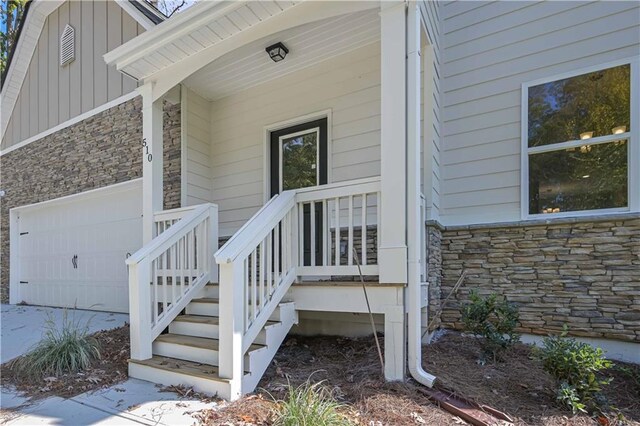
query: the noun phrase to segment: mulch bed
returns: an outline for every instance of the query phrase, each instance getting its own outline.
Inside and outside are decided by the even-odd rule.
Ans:
[[[502,362],[478,362],[482,357],[482,351],[478,339],[455,332],[449,332],[434,344],[425,347],[424,356],[424,364],[426,369],[438,377],[438,385],[455,391],[471,399],[509,414],[520,425],[562,425],[625,424],[616,419],[613,411],[605,418],[595,420],[586,415],[573,416],[556,402],[556,386],[552,377],[542,369],[541,363],[532,355],[531,346],[519,344],[507,354]],[[640,366],[616,362],[606,375],[614,378],[612,383],[603,389],[606,399],[624,415],[628,424],[640,424]]]
[[[194,413],[194,418],[202,425],[272,425],[275,400],[286,398],[288,385],[296,387],[308,381],[315,383],[320,382],[332,389],[337,399],[345,404],[345,413],[357,424],[371,426],[394,425],[461,425],[463,421],[438,407],[419,391],[420,385],[410,380],[405,383],[388,383],[384,380],[373,338],[352,339],[326,336],[318,337],[290,336],[280,349],[261,381],[256,392],[233,403],[220,402],[218,408]],[[482,352],[478,339],[454,332],[449,332],[423,351],[425,368],[438,377],[437,387],[455,392],[470,400],[490,406],[511,416],[517,425],[567,426],[640,424],[640,366],[618,363],[606,374],[614,378],[604,392],[608,401],[624,415],[626,423],[610,415],[606,418],[594,419],[586,415],[573,416],[555,400],[555,383],[532,355],[530,346],[518,345],[500,362],[480,362]],[[15,386],[17,390],[36,398],[51,396],[68,397],[114,385],[127,379],[127,361],[129,354],[129,326],[93,334],[100,341],[102,358],[93,362],[89,371],[33,381],[18,378],[8,364],[1,365],[1,384]],[[197,397],[191,390],[180,387],[170,387],[166,389]]]
[[[18,377],[16,373],[11,367],[11,361],[0,366],[1,386],[10,386],[30,397],[38,399],[50,396],[57,396],[65,398],[73,397],[82,393],[108,387],[126,380],[128,371],[127,362],[130,350],[129,339],[129,325],[118,328],[99,332],[92,335],[99,341],[101,358],[93,361],[89,369],[82,372],[66,374],[60,377],[52,377],[34,378]]]
[[[351,339],[336,337],[296,337],[287,338],[261,381],[256,394],[227,405],[224,409],[202,411],[195,417],[204,425],[272,425],[271,412],[275,405],[274,401],[285,397],[288,382],[295,387],[309,380],[314,383],[321,381],[334,391],[339,400],[349,405],[347,413],[359,425],[453,425],[466,424],[462,420],[437,407],[418,391],[419,385],[411,380],[406,383],[386,383],[383,379],[373,338]],[[605,392],[607,399],[625,415],[626,421],[619,421],[612,415],[607,418],[595,419],[587,415],[574,416],[555,401],[555,382],[533,357],[529,345],[517,345],[501,363],[481,362],[482,352],[477,339],[454,332],[449,332],[423,351],[425,368],[438,377],[437,387],[453,391],[466,398],[502,411],[514,419],[516,425],[564,425],[568,426],[640,424],[640,366],[616,363],[616,367],[606,373],[615,378]],[[625,374],[619,367],[628,368]],[[636,379],[628,372],[635,371]]]

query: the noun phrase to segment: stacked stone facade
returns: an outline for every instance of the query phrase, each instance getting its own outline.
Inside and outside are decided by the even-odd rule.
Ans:
[[[0,201],[0,298],[2,302],[8,302],[9,268],[9,209],[16,207],[41,202],[131,180],[142,176],[142,156],[141,152],[142,128],[141,97],[138,97],[40,139],[0,157],[0,187],[6,194]],[[164,130],[164,208],[180,207],[180,105],[165,105]]]
[[[498,293],[519,306],[521,323],[520,332],[535,334],[547,334],[561,331],[566,324],[571,335],[640,342],[640,216],[630,215],[560,220],[552,222],[526,222],[521,224],[447,228],[431,227],[442,233],[441,247],[442,271],[440,276],[432,270],[434,280],[441,280],[441,303],[447,297],[464,269],[468,274],[463,286],[450,298],[441,315],[442,327],[461,329],[461,307],[468,299],[469,291],[476,290],[481,294]]]

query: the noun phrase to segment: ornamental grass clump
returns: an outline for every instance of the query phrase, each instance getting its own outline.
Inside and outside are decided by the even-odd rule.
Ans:
[[[348,407],[336,400],[334,393],[321,382],[312,384],[308,381],[295,388],[289,384],[286,399],[277,401],[274,411],[274,424],[277,426],[349,426],[355,424],[342,412]]]
[[[59,377],[64,374],[77,372],[87,369],[93,360],[101,358],[99,344],[96,339],[88,335],[88,323],[82,327],[79,322],[69,319],[68,311],[64,310],[61,327],[57,327],[55,320],[50,314],[44,324],[45,331],[40,342],[36,344],[32,350],[25,355],[11,362],[11,366],[19,377],[40,378],[51,376]]]
[[[561,336],[549,336],[544,339],[542,348],[535,351],[545,370],[552,375],[558,384],[557,398],[562,404],[571,409],[573,413],[597,411],[602,407],[606,405],[606,401],[601,392],[603,387],[609,384],[612,379],[602,375],[603,371],[612,367],[612,362],[604,358],[604,354],[601,348],[595,348],[588,344],[579,342],[574,338],[567,337],[568,332],[566,326]]]

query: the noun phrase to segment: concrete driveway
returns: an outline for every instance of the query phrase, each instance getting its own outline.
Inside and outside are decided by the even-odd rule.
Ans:
[[[69,399],[54,397],[33,401],[27,396],[21,395],[12,389],[0,388],[0,424],[17,425],[189,425],[196,423],[191,413],[208,408],[217,408],[217,403],[205,403],[198,400],[183,398],[172,392],[163,392],[154,384],[130,378],[126,382],[98,391],[85,393]],[[0,343],[2,363],[26,353],[41,338],[46,320],[51,317],[59,327],[62,323],[64,309],[28,306],[0,305]],[[68,318],[83,325],[87,324],[90,332],[120,327],[129,319],[127,314],[108,313],[91,311],[69,310]]]

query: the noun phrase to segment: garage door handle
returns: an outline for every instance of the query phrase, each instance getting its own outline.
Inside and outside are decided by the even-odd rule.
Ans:
[[[74,255],[72,258],[72,264],[75,270],[76,268],[77,270],[78,265],[77,260],[78,262],[78,255]]]

